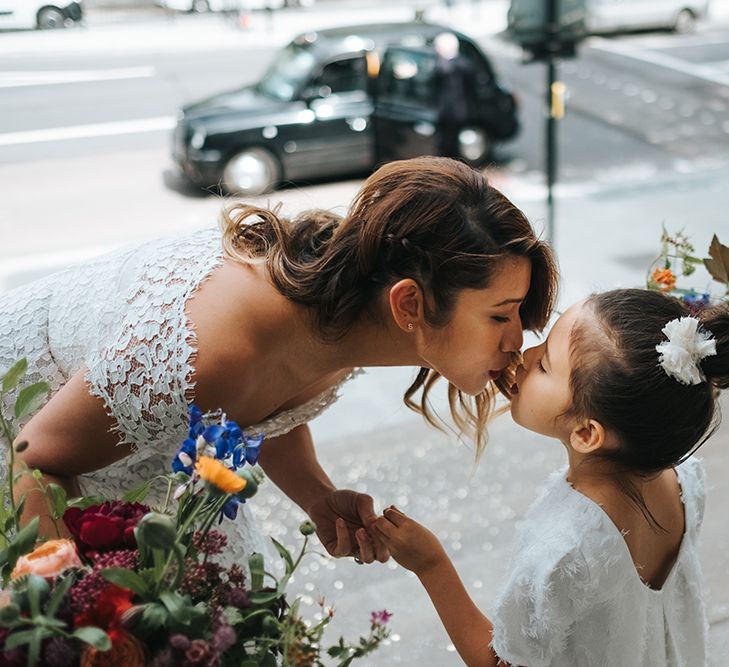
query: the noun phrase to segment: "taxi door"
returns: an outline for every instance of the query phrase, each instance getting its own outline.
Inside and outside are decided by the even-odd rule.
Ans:
[[[370,74],[377,73],[371,80],[372,96],[374,101],[373,124],[375,136],[376,156],[378,164],[390,161],[437,153],[437,131],[438,109],[435,85],[435,76],[437,57],[434,51],[428,48],[391,47],[384,52],[381,61],[376,68],[370,67]]]

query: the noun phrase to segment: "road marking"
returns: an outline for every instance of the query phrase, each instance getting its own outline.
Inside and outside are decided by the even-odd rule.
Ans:
[[[51,71],[12,71],[0,72],[0,88],[62,84],[144,78],[155,77],[157,68],[151,67],[137,67],[135,68],[122,68],[105,70]]]
[[[132,134],[160,131],[167,131],[175,127],[177,120],[173,117],[158,117],[145,119],[94,124],[26,131],[0,134],[0,146],[16,145],[67,140],[83,138]]]
[[[642,49],[637,49],[626,44],[598,37],[594,37],[589,39],[589,45],[594,49],[617,54],[632,59],[652,64],[672,70],[713,83],[729,86],[729,76],[716,71],[710,67],[690,63],[675,57]]]

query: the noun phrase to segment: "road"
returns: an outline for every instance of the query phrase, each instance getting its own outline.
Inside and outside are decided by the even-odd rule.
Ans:
[[[186,189],[173,175],[168,154],[169,133],[179,105],[257,79],[277,48],[307,15],[302,16],[270,33],[263,27],[243,31],[222,23],[219,16],[142,17],[125,29],[106,26],[102,44],[92,27],[64,37],[59,49],[38,33],[2,35],[9,47],[0,42],[0,182],[4,194],[0,206],[0,272],[6,287],[46,269],[123,242],[209,223],[219,211],[220,200]],[[644,182],[664,173],[688,173],[725,165],[729,140],[728,29],[709,24],[697,36],[643,35],[613,39],[592,38],[581,50],[577,60],[565,62],[561,69],[569,91],[568,116],[559,126],[560,180],[565,194],[624,183]],[[504,81],[516,91],[522,103],[523,132],[516,141],[499,148],[492,173],[494,181],[511,192],[518,190],[522,201],[543,199],[543,65],[522,65],[520,52],[489,34],[480,39]],[[358,182],[318,184],[313,190],[297,187],[281,194],[287,206],[345,205]],[[464,6],[455,24],[493,33],[504,25],[491,17],[487,10]],[[24,268],[29,261],[34,267],[30,274]]]

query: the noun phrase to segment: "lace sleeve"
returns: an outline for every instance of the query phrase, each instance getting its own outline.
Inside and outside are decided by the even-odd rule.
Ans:
[[[187,406],[192,397],[192,383],[195,337],[185,312],[185,305],[193,292],[216,265],[217,260],[201,261],[192,247],[190,256],[160,252],[140,260],[135,264],[142,267],[128,283],[124,311],[105,337],[88,355],[86,377],[91,393],[103,400],[109,415],[114,421],[113,430],[119,434],[119,442],[131,445],[135,451],[134,457],[140,461],[153,452],[161,452],[174,447],[186,436]]]

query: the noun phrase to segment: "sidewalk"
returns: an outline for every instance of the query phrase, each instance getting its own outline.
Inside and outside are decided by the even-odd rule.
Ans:
[[[473,472],[471,451],[450,435],[431,430],[401,405],[402,393],[413,377],[409,369],[372,369],[345,388],[340,402],[311,424],[323,464],[336,482],[372,494],[382,506],[394,503],[432,528],[444,543],[471,594],[485,611],[502,585],[515,523],[528,506],[546,475],[564,463],[564,454],[559,444],[516,427],[506,415],[492,423],[490,444],[479,467]],[[560,310],[593,291],[644,284],[646,269],[658,253],[662,222],[672,231],[684,227],[702,256],[713,232],[725,237],[729,171],[725,169],[692,177],[675,176],[658,183],[608,189],[578,197],[558,199],[556,244],[562,276]],[[359,633],[370,610],[386,607],[392,612],[393,641],[361,666],[402,665],[424,667],[455,667],[461,664],[416,578],[394,565],[374,566],[374,572],[345,561],[310,561],[299,589],[314,610],[320,594],[339,610],[331,635]],[[729,395],[721,400],[726,419],[720,431],[701,450],[710,480],[702,538],[702,563],[705,574],[711,648],[710,667],[726,667],[729,663],[729,535],[724,514],[729,498]],[[254,509],[269,533],[288,544],[295,545],[298,510],[269,486]],[[521,196],[519,181],[505,181],[500,185],[537,225],[545,219],[543,201]],[[439,414],[448,414],[442,386],[434,405]]]

